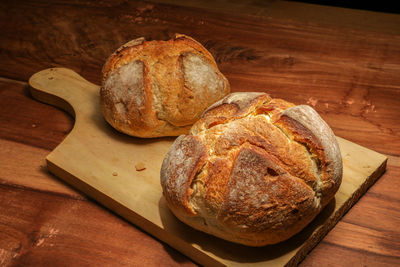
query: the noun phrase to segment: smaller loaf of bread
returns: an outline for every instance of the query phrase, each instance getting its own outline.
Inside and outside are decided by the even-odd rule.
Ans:
[[[339,187],[342,177],[342,160],[337,141],[331,129],[310,106],[302,105],[297,106],[283,100],[275,99],[264,93],[232,93],[208,108],[197,123],[193,125],[189,134],[179,136],[170,149],[163,162],[161,172],[161,183],[166,201],[171,211],[183,222],[197,229],[224,239],[249,246],[261,246],[277,243],[287,239],[297,233],[310,223],[313,219],[334,196]]]
[[[103,79],[100,92],[102,113],[107,122],[119,131],[133,136],[144,137],[176,136],[188,132],[192,124],[199,119],[206,108],[229,93],[230,89],[228,81],[218,69],[213,57],[200,43],[189,37],[178,33],[174,38],[167,41],[147,41],[143,38],[136,39],[125,44],[112,54],[103,67]]]

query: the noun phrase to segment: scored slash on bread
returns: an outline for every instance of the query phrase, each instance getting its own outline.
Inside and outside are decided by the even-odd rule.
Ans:
[[[164,159],[161,170],[161,182],[163,193],[169,207],[178,219],[199,230],[233,242],[251,246],[260,246],[277,243],[287,239],[303,229],[328,203],[334,196],[340,185],[342,177],[342,161],[337,141],[331,129],[311,107],[304,105],[297,106],[283,100],[275,99],[264,93],[232,93],[209,107],[191,129],[189,134],[178,137]]]

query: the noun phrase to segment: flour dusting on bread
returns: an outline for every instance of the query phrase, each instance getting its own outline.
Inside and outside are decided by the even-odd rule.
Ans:
[[[146,137],[177,136],[188,132],[192,124],[198,120],[206,108],[226,95],[230,92],[229,82],[219,70],[211,54],[199,43],[187,36],[179,34],[167,41],[147,41],[143,38],[138,38],[127,43],[115,51],[103,66],[103,80],[100,92],[102,112],[108,123],[116,129],[127,134],[140,137]]]

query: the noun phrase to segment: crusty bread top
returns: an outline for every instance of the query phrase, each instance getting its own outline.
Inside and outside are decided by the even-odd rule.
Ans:
[[[228,81],[218,69],[213,57],[200,43],[189,37],[178,33],[174,38],[166,41],[146,41],[143,37],[131,41],[121,47],[110,56],[103,68],[103,85],[101,89],[102,110],[107,121],[120,131],[142,137],[151,137],[171,135],[178,135],[182,133],[187,133],[190,127],[201,115],[207,107],[230,92],[230,87]]]
[[[286,239],[303,228],[333,197],[341,183],[342,171],[342,160],[336,139],[331,129],[311,107],[302,105],[298,106],[280,99],[273,99],[266,93],[232,93],[208,108],[198,122],[194,124],[189,134],[178,138],[166,156],[161,169],[161,182],[167,203],[177,217],[196,228],[235,242],[256,246],[275,243]]]

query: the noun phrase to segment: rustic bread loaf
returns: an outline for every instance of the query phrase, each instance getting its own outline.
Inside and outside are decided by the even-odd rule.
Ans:
[[[167,41],[147,41],[143,38],[130,41],[114,52],[106,62],[103,68],[103,80],[100,92],[102,113],[106,120],[116,129],[127,134],[140,137],[176,136],[188,132],[192,124],[199,119],[206,108],[229,93],[230,89],[228,81],[218,69],[213,57],[200,43],[185,35],[178,34],[173,38]]]
[[[331,129],[311,107],[304,105],[296,106],[283,100],[275,99],[264,93],[232,93],[208,108],[197,123],[193,125],[189,134],[179,136],[170,149],[163,162],[161,172],[161,182],[164,196],[169,207],[178,219],[199,230],[233,242],[251,246],[260,246],[277,243],[287,239],[303,229],[322,209],[334,196],[339,187],[342,177],[342,160],[337,141]]]

